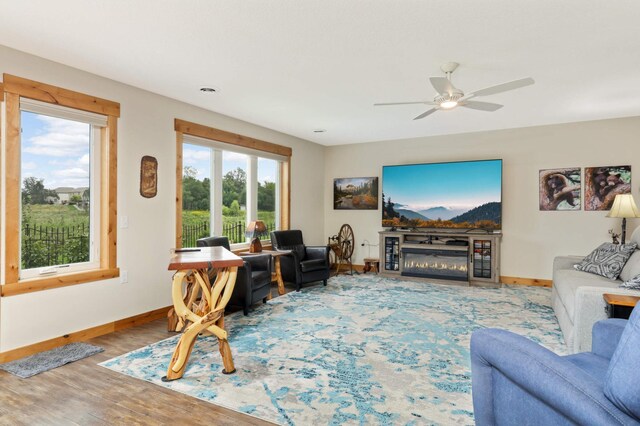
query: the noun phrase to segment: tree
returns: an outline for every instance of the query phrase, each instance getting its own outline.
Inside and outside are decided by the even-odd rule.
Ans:
[[[372,180],[370,187],[370,193],[373,197],[377,197],[378,191],[379,193],[378,183],[378,179],[376,178]]]
[[[265,181],[264,184],[258,182],[258,209],[262,211],[275,211],[275,198],[276,186],[275,182],[271,182]]]
[[[205,178],[201,181],[197,179],[198,170],[190,166],[186,166],[183,170],[183,180],[182,184],[183,190],[183,210],[209,210],[210,206],[210,182],[209,178]]]
[[[59,200],[58,194],[54,190],[46,189],[44,186],[44,179],[39,179],[35,177],[28,177],[23,180],[22,199],[23,204],[46,204],[48,196]]]
[[[234,200],[231,204],[230,208],[230,212],[229,210],[231,216],[236,217],[240,216],[240,205],[238,201],[236,200]]]
[[[75,194],[70,197],[69,204],[75,205],[76,204],[82,203],[82,197],[79,195]]]
[[[82,194],[82,202],[81,204],[83,209],[87,210],[88,211],[90,204],[90,189],[86,189]]]
[[[394,205],[396,205],[392,202],[390,197],[388,198],[386,206],[384,203],[384,193],[383,196],[383,218],[388,219],[392,219],[400,216],[401,215],[394,210]]]
[[[185,166],[183,169],[183,176],[186,177],[194,178],[195,179],[197,177],[198,171],[197,169],[191,166]]]
[[[246,201],[246,185],[247,179],[245,171],[239,167],[234,170],[227,172],[223,178],[223,205],[230,207],[233,201],[236,200],[240,203]]]

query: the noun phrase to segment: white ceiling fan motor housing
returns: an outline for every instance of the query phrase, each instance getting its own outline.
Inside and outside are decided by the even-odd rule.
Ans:
[[[440,104],[444,102],[456,102],[461,99],[464,95],[464,94],[461,90],[454,88],[453,92],[451,93],[447,93],[436,95],[434,98],[434,103]]]
[[[448,62],[441,65],[441,69],[445,74],[451,73],[455,71],[459,65],[459,63],[455,62]]]

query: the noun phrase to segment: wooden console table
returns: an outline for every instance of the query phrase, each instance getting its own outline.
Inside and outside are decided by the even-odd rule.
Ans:
[[[227,333],[224,329],[224,310],[232,294],[236,279],[238,267],[244,265],[241,258],[222,247],[204,247],[196,249],[176,249],[171,258],[168,269],[177,271],[173,277],[172,290],[172,298],[174,306],[174,312],[177,317],[176,331],[180,331],[189,322],[174,350],[164,381],[176,380],[182,377],[190,355],[198,335],[205,329],[217,337],[224,367],[223,374],[234,374],[235,369],[231,352],[227,339]],[[209,269],[217,270],[215,282],[211,284],[209,278]]]

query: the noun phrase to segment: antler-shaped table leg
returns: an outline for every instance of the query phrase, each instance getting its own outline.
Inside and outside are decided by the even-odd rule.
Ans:
[[[182,377],[197,337],[202,331],[206,329],[218,338],[220,352],[223,360],[224,368],[223,373],[230,374],[235,372],[232,355],[227,339],[227,333],[224,329],[224,310],[231,297],[235,283],[237,272],[236,266],[218,268],[215,284],[210,285],[208,271],[207,269],[180,270],[174,275],[172,287],[172,296],[175,312],[182,324],[191,321],[190,325],[186,328],[175,349],[168,368],[166,376],[161,379],[165,381],[177,380]],[[183,284],[186,280],[192,287],[198,286],[202,296],[195,313],[190,309],[195,305],[189,296],[183,295]],[[197,293],[198,289],[190,288],[191,294]],[[191,302],[188,306],[185,301]]]

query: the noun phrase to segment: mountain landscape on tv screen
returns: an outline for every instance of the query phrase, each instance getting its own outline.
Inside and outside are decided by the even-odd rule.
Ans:
[[[417,211],[428,220],[449,220],[464,213],[468,211],[467,209],[460,209],[448,208],[441,206],[436,207]]]
[[[439,163],[430,163],[389,166],[383,166],[382,203],[382,227],[427,228],[479,229],[492,230],[501,229],[502,169],[502,159]]]
[[[386,227],[436,228],[481,229],[487,229],[492,230],[501,228],[501,202],[489,202],[470,209],[457,209],[444,207],[442,206],[416,211],[409,209],[404,205],[396,206],[390,199],[386,201],[383,197],[383,218],[382,225]]]

